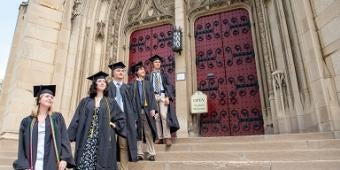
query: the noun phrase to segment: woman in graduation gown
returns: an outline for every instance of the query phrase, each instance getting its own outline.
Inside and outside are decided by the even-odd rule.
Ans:
[[[36,108],[34,108],[31,115],[23,119],[20,126],[19,134],[18,159],[13,164],[13,169],[47,170],[63,170],[66,168],[73,168],[75,164],[72,156],[70,144],[64,119],[61,113],[51,111],[54,98],[56,86],[54,85],[41,85],[39,86],[34,86],[33,90],[34,97],[36,97]]]
[[[87,78],[93,82],[89,90],[89,96],[82,99],[79,104],[72,120],[69,126],[68,131],[69,137],[72,142],[76,141],[75,148],[75,153],[76,169],[83,170],[117,170],[116,153],[116,133],[121,133],[125,125],[125,119],[123,113],[119,108],[115,100],[108,98],[108,84],[105,78],[109,75],[101,71]]]

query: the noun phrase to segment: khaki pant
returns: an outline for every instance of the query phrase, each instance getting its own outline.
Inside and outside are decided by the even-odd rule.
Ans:
[[[120,136],[118,136],[119,140],[120,156],[120,160],[119,169],[122,170],[128,170],[129,155],[127,139]]]
[[[167,138],[171,138],[170,129],[167,123],[167,119],[168,105],[165,105],[163,101],[165,97],[164,93],[163,93],[160,95],[156,94],[155,96],[159,112],[159,114],[160,114],[156,120],[156,125],[158,138],[161,139]]]
[[[152,132],[148,123],[146,119],[146,116],[144,110],[142,110],[141,113],[141,118],[144,131],[144,134],[142,138],[145,136],[145,139],[146,143],[143,148],[143,138],[141,141],[137,141],[137,145],[138,155],[144,155],[144,150],[148,155],[152,155],[154,156],[156,155],[153,141],[153,137]]]

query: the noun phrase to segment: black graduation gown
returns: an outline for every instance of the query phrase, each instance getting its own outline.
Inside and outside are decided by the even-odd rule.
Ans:
[[[157,138],[157,136],[156,123],[154,118],[149,115],[151,114],[149,114],[151,110],[156,110],[157,108],[156,101],[155,97],[153,93],[153,87],[148,80],[143,80],[143,90],[145,91],[144,95],[145,94],[144,98],[146,99],[147,105],[144,109],[148,123],[152,132],[152,134],[155,141]],[[138,90],[138,83],[136,80],[131,82],[130,87],[131,85],[131,93],[133,97],[132,104],[134,108],[135,112],[137,112],[139,116],[142,108],[142,106]],[[140,117],[138,117],[137,124],[137,136],[138,140],[141,140],[142,138],[140,130],[142,129],[142,125],[140,119]]]
[[[137,136],[136,138],[137,133],[135,125],[136,125],[137,114],[134,111],[132,107],[131,100],[131,96],[129,88],[131,88],[126,84],[122,84],[120,88],[120,91],[122,96],[124,108],[124,114],[126,118],[126,124],[125,128],[124,128],[121,136],[126,136],[128,145],[129,153],[129,161],[134,162],[138,161],[137,160]],[[112,81],[109,84],[109,96],[113,99],[115,99],[116,93],[116,87]],[[120,158],[120,155],[119,146],[117,149],[117,159],[119,162]]]
[[[67,168],[73,168],[75,165],[75,163],[72,155],[71,148],[68,136],[64,119],[61,113],[56,112],[52,114],[52,121],[54,125],[55,130],[56,142],[59,156],[60,160],[63,160],[67,162]],[[18,158],[13,164],[14,169],[30,169],[30,141],[31,123],[33,119],[31,115],[22,120],[21,124],[20,124],[18,148]],[[44,154],[44,159],[43,170],[56,170],[57,166],[54,145],[52,137],[51,125],[48,115],[45,120],[45,131]],[[36,121],[33,127],[32,136],[32,163],[34,167],[36,159],[37,153],[38,131],[38,121]]]
[[[116,161],[116,133],[121,132],[125,125],[125,118],[123,113],[120,109],[116,101],[106,97],[101,100],[100,104],[100,108],[98,113],[99,131],[98,144],[96,170],[114,170],[118,169]],[[81,100],[78,106],[71,122],[68,128],[68,132],[69,136],[71,142],[76,142],[75,147],[75,157],[76,165],[78,165],[83,152],[83,148],[89,135],[89,132],[95,107],[95,102],[93,98],[87,97]],[[112,128],[109,124],[110,121],[116,124],[116,128]],[[107,99],[110,109],[110,117],[109,119],[108,108],[105,99]]]
[[[173,105],[173,101],[175,98],[175,91],[168,76],[165,73],[161,72],[160,75],[161,73],[162,84],[165,92],[165,96],[168,97],[169,97],[170,102],[168,106],[167,118],[167,122],[170,128],[170,133],[174,133],[175,132],[180,128],[176,113],[175,109]],[[150,82],[152,86],[153,84],[153,75],[151,71],[150,75],[147,76],[147,78]]]

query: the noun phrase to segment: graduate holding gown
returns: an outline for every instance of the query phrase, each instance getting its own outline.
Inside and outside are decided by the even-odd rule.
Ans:
[[[75,143],[75,153],[76,169],[83,170],[118,170],[116,158],[116,134],[121,133],[125,125],[125,118],[121,110],[114,99],[108,98],[108,84],[106,80],[107,74],[101,71],[87,78],[93,82],[89,90],[89,96],[82,99],[78,106],[68,129],[68,132],[70,140]]]

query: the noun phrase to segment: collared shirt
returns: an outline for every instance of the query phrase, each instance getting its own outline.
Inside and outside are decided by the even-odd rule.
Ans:
[[[163,82],[162,84],[162,79],[160,71],[152,71],[152,80],[153,84],[154,92],[158,92],[156,90],[156,80],[155,82],[156,75],[157,75],[159,79],[159,83],[160,91],[164,91]]]
[[[145,101],[144,96],[144,91],[143,84],[143,80],[137,80],[138,88],[138,92],[140,99],[141,105],[144,106],[144,101],[145,103],[144,99]]]
[[[115,99],[117,103],[120,107],[120,108],[124,113],[124,105],[120,90],[121,86],[122,86],[123,82],[120,82],[113,80],[113,83],[116,87],[116,94]]]

